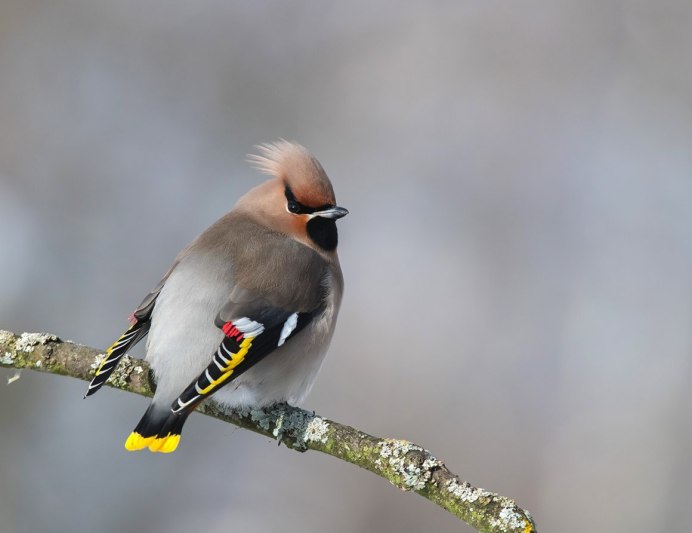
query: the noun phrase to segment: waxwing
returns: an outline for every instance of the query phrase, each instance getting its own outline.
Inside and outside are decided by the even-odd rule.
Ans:
[[[144,299],[131,316],[131,326],[107,351],[84,397],[94,394],[107,380],[124,354],[147,334],[146,358],[154,372],[156,390],[150,406],[125,443],[126,450],[148,449],[155,452],[171,452],[176,449],[185,420],[198,404],[213,395],[216,402],[233,407],[264,407],[280,401],[298,405],[310,391],[333,335],[343,289],[343,279],[337,254],[337,220],[349,212],[337,206],[332,186],[322,166],[303,146],[283,141],[259,146],[260,155],[249,156],[252,163],[272,178],[246,193],[235,206],[180,252],[160,283]]]

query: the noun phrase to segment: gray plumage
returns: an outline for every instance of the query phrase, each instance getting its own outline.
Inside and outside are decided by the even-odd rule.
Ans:
[[[263,155],[252,157],[252,161],[272,178],[243,195],[234,208],[211,226],[182,251],[157,287],[144,299],[133,315],[133,325],[109,350],[86,395],[94,394],[103,384],[123,354],[148,331],[146,358],[154,371],[157,387],[150,407],[126,443],[127,450],[174,451],[185,419],[196,404],[213,394],[216,401],[231,406],[260,407],[284,401],[294,405],[302,402],[312,387],[333,334],[343,290],[343,279],[336,250],[336,220],[349,212],[336,206],[332,186],[320,163],[302,146],[283,141],[259,147]]]
[[[343,280],[338,258],[328,261],[316,251],[287,236],[261,226],[243,213],[231,211],[208,229],[180,254],[159,295],[154,308],[147,345],[147,360],[154,370],[158,385],[153,402],[167,409],[187,385],[206,368],[224,333],[214,325],[216,315],[223,310],[223,319],[230,320],[244,316],[253,302],[259,300],[284,309],[296,311],[309,311],[318,307],[324,298],[324,311],[291,341],[286,343],[215,394],[216,401],[235,406],[263,406],[282,401],[295,405],[301,403],[310,390],[320,367],[333,333],[341,298]]]

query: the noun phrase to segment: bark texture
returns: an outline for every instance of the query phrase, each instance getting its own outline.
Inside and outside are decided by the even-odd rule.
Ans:
[[[536,533],[536,527],[529,513],[510,499],[474,486],[451,473],[444,464],[424,448],[405,440],[374,437],[349,426],[321,417],[302,409],[280,404],[264,410],[230,410],[210,401],[201,405],[198,410],[205,414],[275,439],[298,451],[316,450],[351,463],[383,477],[402,490],[415,492],[435,503],[481,532],[496,533]],[[104,354],[96,349],[60,339],[54,335],[43,333],[23,333],[19,335],[0,329],[0,366],[19,369],[26,368],[90,381]],[[144,361],[125,356],[107,382],[108,386],[146,396],[152,396],[152,390],[148,380],[149,368]]]

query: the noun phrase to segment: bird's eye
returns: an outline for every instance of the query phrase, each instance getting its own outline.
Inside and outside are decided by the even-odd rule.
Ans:
[[[287,205],[287,209],[292,213],[297,214],[301,211],[301,206],[297,202],[293,200],[289,200]]]

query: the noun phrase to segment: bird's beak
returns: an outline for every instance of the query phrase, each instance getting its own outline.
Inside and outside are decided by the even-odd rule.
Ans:
[[[312,215],[324,218],[336,220],[342,218],[350,212],[346,209],[338,206],[335,206],[330,208],[319,211],[312,213]]]

